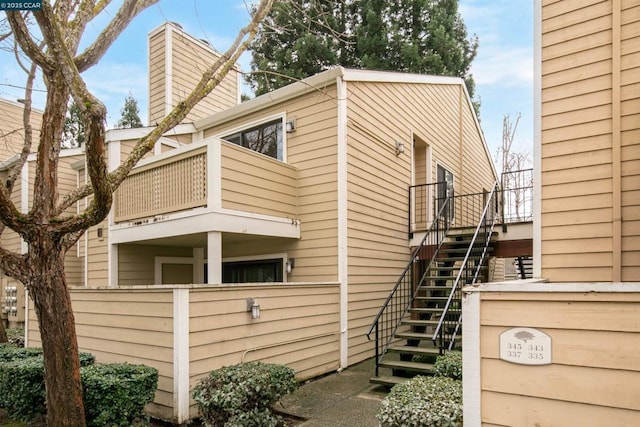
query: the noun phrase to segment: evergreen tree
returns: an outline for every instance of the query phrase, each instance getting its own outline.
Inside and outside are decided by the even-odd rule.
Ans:
[[[336,65],[354,68],[397,71],[461,77],[465,80],[469,93],[473,97],[475,86],[470,70],[471,64],[477,53],[478,41],[476,36],[469,37],[464,22],[458,12],[458,0],[324,0],[280,0],[260,28],[258,35],[252,44],[252,72],[247,78],[257,95],[273,90]]]
[[[62,147],[65,148],[73,148],[81,146],[85,141],[85,129],[79,107],[74,102],[70,102],[64,123]]]
[[[144,127],[139,116],[139,109],[137,101],[130,92],[129,93],[121,110],[121,116],[120,120],[116,123],[116,128],[120,129],[133,128],[137,128]]]

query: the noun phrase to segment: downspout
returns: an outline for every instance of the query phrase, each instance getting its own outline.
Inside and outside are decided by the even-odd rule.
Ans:
[[[538,278],[542,277],[541,224],[541,204],[542,200],[541,193],[541,153],[542,137],[541,133],[542,81],[542,7],[541,0],[534,0],[534,20],[533,24],[534,32],[534,92],[533,96],[534,102],[534,149],[533,172],[534,193],[533,196],[533,277]]]
[[[348,244],[347,207],[348,193],[347,170],[347,84],[342,75],[336,78],[337,92],[337,192],[338,206],[337,210],[338,228],[337,238],[338,242],[338,280],[340,285],[340,370],[348,367]]]

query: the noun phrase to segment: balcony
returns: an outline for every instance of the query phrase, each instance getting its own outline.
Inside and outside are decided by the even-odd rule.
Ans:
[[[224,210],[292,219],[297,219],[297,169],[280,161],[224,141],[210,138],[142,161],[123,182],[114,197],[114,223],[135,222],[160,216],[202,208],[219,211]]]

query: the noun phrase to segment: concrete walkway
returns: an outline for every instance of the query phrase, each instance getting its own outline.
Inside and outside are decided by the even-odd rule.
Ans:
[[[301,385],[296,392],[282,399],[282,405],[277,404],[275,409],[289,414],[306,419],[300,426],[307,427],[379,427],[376,418],[382,400],[388,392],[386,388],[370,384],[369,379],[374,373],[375,366],[372,358],[356,365],[350,367],[339,373],[334,373]]]

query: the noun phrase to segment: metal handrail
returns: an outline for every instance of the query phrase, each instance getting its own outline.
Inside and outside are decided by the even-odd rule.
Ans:
[[[366,336],[371,341],[371,335],[375,330],[375,339],[376,375],[378,375],[378,365],[382,356],[391,342],[403,318],[413,303],[421,285],[424,281],[425,277],[438,253],[450,225],[450,221],[444,221],[445,227],[441,229],[440,224],[443,213],[447,212],[448,206],[451,201],[452,197],[447,197],[419,245],[414,250],[408,263],[395,285],[376,316]],[[427,240],[435,234],[436,241],[434,245],[435,249],[427,267],[421,273],[419,283],[413,289],[413,276],[407,283],[406,279],[408,273],[412,273],[412,270]],[[389,327],[392,330],[384,337],[380,337],[380,323],[395,296],[400,293],[406,293],[410,296],[400,295],[400,298],[405,298],[405,302],[403,307],[395,313],[395,318],[392,318]],[[406,289],[401,289],[402,284],[409,284],[411,292],[407,292]],[[381,346],[380,340],[386,340]]]
[[[437,326],[431,339],[437,344],[438,338],[440,335],[440,349],[444,347],[443,325],[448,314],[448,312],[457,290],[463,273],[466,269],[470,255],[473,250],[477,238],[484,224],[485,228],[488,214],[490,212],[489,208],[493,205],[495,196],[499,188],[499,183],[495,182],[486,203],[480,220],[477,226],[453,285]],[[471,283],[472,285],[477,280],[478,274],[483,263],[488,248],[488,244],[495,224],[495,217],[492,215],[489,233],[485,235],[485,240],[482,254],[476,266]],[[461,321],[461,314],[460,314],[450,342],[448,346],[449,351],[453,346]]]

